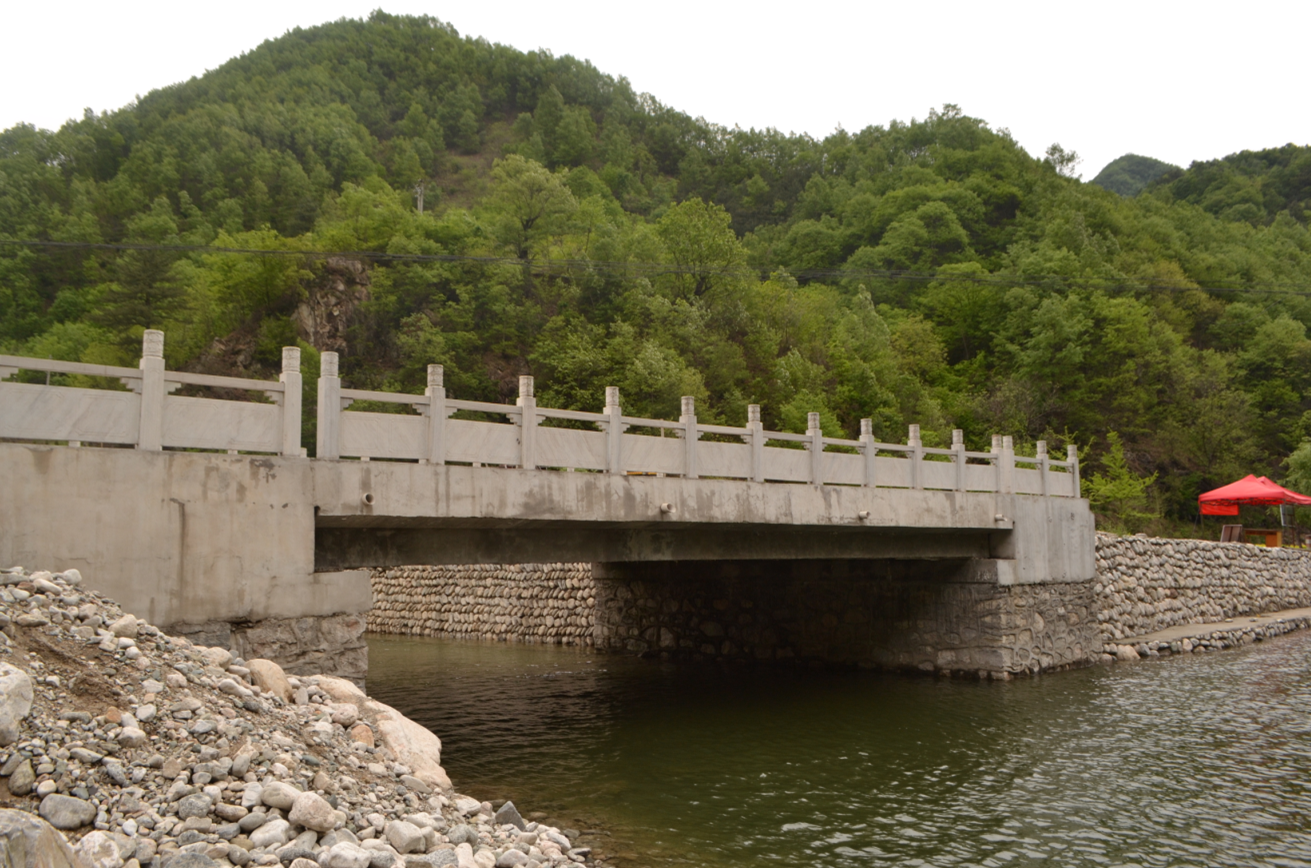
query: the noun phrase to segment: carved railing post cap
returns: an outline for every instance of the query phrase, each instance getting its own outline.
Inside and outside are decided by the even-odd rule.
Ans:
[[[164,338],[164,332],[156,329],[146,329],[143,334],[142,343],[142,356],[145,358],[163,358]]]
[[[1078,453],[1077,446],[1073,444],[1069,444],[1067,447],[1067,460],[1072,461],[1077,461],[1078,457]]]
[[[693,416],[695,413],[695,400],[694,396],[682,396],[681,401],[681,405],[682,415],[687,416]]]
[[[620,391],[618,387],[608,385],[605,389],[605,404],[607,408],[616,408],[620,406]]]
[[[749,404],[747,408],[747,419],[748,423],[761,423],[761,406],[758,404]]]
[[[807,416],[808,433],[819,431],[821,428],[820,413],[816,412],[809,412]]]
[[[338,377],[339,364],[338,355],[335,351],[326,351],[321,354],[320,363],[320,377],[334,378]]]
[[[432,388],[439,388],[444,386],[444,366],[440,364],[429,364],[427,367],[427,385]]]
[[[860,435],[863,437],[873,437],[872,424],[872,419],[868,418],[862,418],[860,421]]]
[[[301,351],[299,347],[282,347],[282,373],[300,373],[301,359]]]
[[[1002,438],[1002,449],[1013,450],[1014,446],[1013,440],[1013,436],[1009,435],[1004,435]]]
[[[1046,457],[1048,452],[1047,442],[1044,440],[1040,440],[1036,442],[1036,455],[1039,457]]]
[[[952,443],[953,447],[961,446],[964,444],[963,435],[963,429],[953,429],[952,434]]]
[[[530,375],[521,375],[519,378],[519,398],[530,398],[534,397],[534,378]]]

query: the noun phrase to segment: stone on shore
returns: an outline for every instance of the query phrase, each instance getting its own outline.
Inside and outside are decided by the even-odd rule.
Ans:
[[[74,847],[74,851],[88,868],[121,868],[124,861],[118,845],[113,837],[102,831],[97,830],[87,834]]]
[[[265,693],[280,697],[285,702],[292,702],[293,690],[282,668],[275,662],[264,659],[254,659],[246,662],[246,667],[250,672],[252,681]]]
[[[66,830],[75,830],[92,823],[96,816],[96,808],[91,802],[75,797],[52,793],[43,798],[39,807],[39,815],[57,829]]]
[[[337,825],[338,815],[330,803],[314,792],[303,792],[296,797],[290,809],[288,820],[292,823],[317,832],[329,832]]]
[[[19,739],[22,722],[30,712],[34,696],[31,678],[23,671],[8,663],[0,663],[0,746],[8,746]]]
[[[88,868],[82,864],[62,834],[55,830],[49,823],[26,812],[12,809],[0,809],[0,864],[8,868]]]
[[[498,825],[511,825],[522,831],[525,829],[525,822],[517,810],[512,801],[507,801],[496,812],[494,816],[494,822]]]

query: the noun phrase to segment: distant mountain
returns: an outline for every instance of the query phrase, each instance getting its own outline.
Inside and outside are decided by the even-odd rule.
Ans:
[[[1311,147],[1289,144],[1282,147],[1255,151],[1244,151],[1216,160],[1193,163],[1186,171],[1160,176],[1151,187],[1175,200],[1197,205],[1222,219],[1262,225],[1272,223],[1281,211],[1288,211],[1291,217],[1306,226],[1311,217]]]
[[[1171,171],[1182,171],[1176,166],[1153,158],[1132,154],[1126,154],[1113,161],[1103,168],[1091,182],[1106,189],[1126,197],[1134,197],[1149,184]]]

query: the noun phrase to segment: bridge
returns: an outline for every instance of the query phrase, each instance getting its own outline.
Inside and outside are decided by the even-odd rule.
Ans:
[[[0,502],[0,562],[82,569],[91,584],[155,623],[167,626],[258,623],[363,613],[369,608],[368,568],[394,565],[591,561],[597,577],[623,581],[721,580],[724,575],[791,576],[802,582],[838,571],[874,593],[865,604],[887,615],[884,632],[905,634],[919,668],[1003,673],[1074,664],[1097,649],[1084,611],[1094,570],[1092,517],[1079,492],[1078,454],[1053,459],[1041,441],[1031,456],[1017,456],[1010,437],[994,437],[990,452],[969,451],[957,430],[949,447],[925,446],[915,425],[904,443],[879,442],[865,419],[858,439],[825,437],[813,412],[806,434],[765,430],[753,404],[744,428],[702,423],[689,397],[676,421],[626,416],[617,389],[607,389],[601,413],[539,407],[530,377],[522,377],[514,406],[447,397],[439,364],[430,366],[424,395],[350,389],[341,383],[336,353],[323,352],[317,384],[315,457],[301,444],[303,379],[298,348],[286,348],[277,382],[166,370],[161,332],[147,331],[137,369],[0,355],[0,474],[8,490]]]

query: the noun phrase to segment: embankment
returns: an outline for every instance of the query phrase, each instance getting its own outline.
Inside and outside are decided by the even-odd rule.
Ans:
[[[708,657],[730,656],[745,645],[755,645],[757,659],[832,655],[834,643],[789,627],[788,618],[770,624],[771,610],[793,615],[828,600],[832,604],[814,621],[842,646],[845,633],[873,624],[873,633],[943,628],[942,619],[920,617],[925,606],[906,593],[889,599],[871,594],[868,583],[803,577],[782,586],[753,576],[734,583],[733,593],[715,594],[712,588],[683,588],[678,581],[637,583],[593,577],[590,564],[487,565],[396,568],[372,572],[373,609],[367,618],[370,632],[548,644],[603,645],[640,653],[682,650]],[[1103,535],[1096,535],[1096,579],[1074,596],[1063,586],[1051,586],[1052,601],[1019,599],[1019,607],[984,601],[1003,622],[1023,630],[1052,621],[1049,612],[1058,610],[1068,626],[1095,622],[1095,637],[1082,650],[1089,662],[1129,656],[1121,648],[1141,645],[1140,653],[1179,651],[1184,641],[1141,643],[1136,640],[1180,625],[1205,625],[1311,605],[1311,552],[1228,543]],[[1298,628],[1300,621],[1228,626],[1187,645],[1207,648],[1243,644]],[[1053,658],[1062,666],[1081,648],[1074,631],[1053,631]],[[889,617],[874,618],[873,606],[891,602]],[[884,657],[895,664],[896,642],[885,642]],[[945,630],[960,630],[961,624],[945,623]],[[692,647],[681,641],[694,634]]]
[[[287,865],[291,868],[505,868],[566,865],[590,860],[590,850],[574,847],[559,829],[524,820],[509,801],[499,807],[456,793],[441,766],[441,743],[435,735],[340,677],[288,675],[270,660],[236,658],[230,651],[166,634],[84,587],[78,571],[25,573],[21,569],[0,571],[0,860],[6,865],[52,868],[233,868]]]

